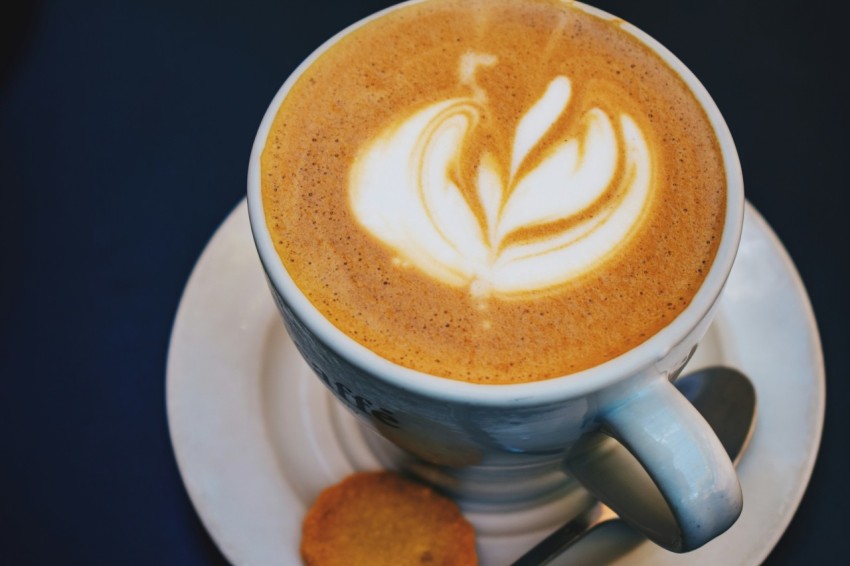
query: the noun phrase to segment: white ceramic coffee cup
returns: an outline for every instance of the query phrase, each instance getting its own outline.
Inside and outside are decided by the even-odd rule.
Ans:
[[[540,478],[551,476],[578,441],[603,429],[626,445],[657,484],[668,505],[673,520],[634,525],[667,549],[681,552],[697,548],[726,530],[739,516],[743,500],[733,465],[707,423],[671,384],[707,330],[736,253],[743,223],[744,201],[742,176],[734,143],[719,110],[694,75],[664,47],[643,32],[627,24],[622,27],[660,55],[683,79],[703,106],[714,129],[723,154],[727,184],[726,220],[717,254],[707,276],[689,306],[667,326],[641,345],[599,366],[564,377],[516,385],[481,385],[445,379],[399,366],[375,354],[336,328],[311,304],[289,276],[276,251],[266,225],[261,194],[260,156],[279,106],[298,76],[321,54],[345,34],[398,5],[356,23],[327,41],[299,66],[276,94],[259,128],[249,163],[248,202],[253,236],[275,300],[291,337],[307,362],[338,399],[371,428],[414,456],[449,470],[465,470],[486,484],[480,492],[459,490],[456,495],[472,498],[499,495],[505,500],[541,496]],[[605,19],[614,17],[591,7],[576,5]],[[595,493],[605,499],[605,486],[595,486]]]

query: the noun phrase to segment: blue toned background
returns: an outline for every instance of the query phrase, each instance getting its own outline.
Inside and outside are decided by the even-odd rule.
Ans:
[[[169,441],[165,411],[165,362],[171,325],[184,284],[206,241],[244,194],[247,161],[255,130],[269,102],[284,79],[309,52],[338,30],[385,5],[383,1],[321,2],[224,2],[192,0],[117,2],[7,2],[0,10],[0,423],[0,564],[219,564],[225,561],[203,529],[181,483]],[[778,233],[795,261],[808,288],[822,334],[828,381],[826,422],[822,447],[809,489],[791,525],[767,564],[830,563],[845,553],[846,525],[839,514],[850,506],[847,481],[850,383],[848,276],[848,88],[844,20],[825,8],[827,2],[770,2],[645,0],[596,0],[595,4],[636,24],[674,51],[702,80],[720,107],[738,144],[749,198]]]

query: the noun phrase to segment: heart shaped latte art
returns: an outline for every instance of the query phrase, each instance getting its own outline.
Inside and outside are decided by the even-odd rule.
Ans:
[[[543,138],[564,115],[570,103],[573,85],[565,75],[553,78],[541,97],[526,111],[515,128],[510,164],[499,164],[491,151],[482,153],[473,190],[461,191],[456,173],[465,142],[487,109],[487,94],[474,83],[475,67],[495,64],[495,57],[469,53],[461,61],[460,79],[472,87],[473,95],[445,100],[422,108],[403,120],[386,128],[362,150],[349,175],[349,201],[359,224],[396,254],[397,262],[413,267],[450,287],[468,287],[473,297],[509,297],[544,291],[584,275],[626,243],[634,233],[651,199],[652,160],[643,131],[629,115],[622,113],[613,118],[597,107],[582,115],[582,137],[562,140],[540,149]],[[571,218],[581,218],[562,229],[526,238],[512,236],[535,227],[553,225]],[[531,151],[543,149],[543,157],[532,169],[523,166]],[[477,217],[464,194],[477,196],[484,218]]]

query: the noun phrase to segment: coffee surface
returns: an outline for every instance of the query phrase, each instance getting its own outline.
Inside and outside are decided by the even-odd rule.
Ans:
[[[613,21],[602,20],[567,3],[545,0],[428,1],[392,10],[349,33],[323,53],[296,81],[279,109],[261,157],[263,203],[269,229],[285,267],[311,302],[339,329],[378,354],[401,365],[443,377],[481,383],[517,383],[567,375],[612,359],[657,333],[688,305],[710,268],[723,229],[726,193],[721,151],[705,113],[683,81],[661,59]]]

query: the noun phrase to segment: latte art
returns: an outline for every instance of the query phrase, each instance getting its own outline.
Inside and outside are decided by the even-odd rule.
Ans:
[[[687,308],[712,265],[724,226],[727,194],[722,152],[704,109],[675,70],[615,20],[602,18],[564,0],[422,0],[394,8],[347,32],[319,54],[288,85],[261,155],[263,210],[270,235],[288,275],[322,316],[359,344],[393,363],[437,376],[477,383],[519,383],[573,374],[615,358],[655,335]]]
[[[573,91],[570,79],[559,75],[551,81],[542,97],[523,115],[516,127],[509,170],[487,150],[481,155],[475,187],[460,187],[456,181],[466,142],[487,109],[486,92],[474,82],[470,62],[494,63],[495,56],[468,53],[461,59],[460,78],[474,89],[473,96],[437,102],[384,129],[358,157],[351,172],[349,189],[352,209],[361,225],[398,254],[397,261],[414,267],[449,286],[468,286],[472,294],[479,297],[492,294],[505,297],[543,290],[587,273],[629,238],[650,200],[651,157],[643,132],[625,112],[613,119],[597,107],[580,117],[582,137],[572,137],[543,150],[544,158],[529,169],[523,167],[529,155],[566,112]],[[579,218],[542,237],[509,239],[522,229]],[[483,218],[478,218],[465,195],[476,196]],[[598,210],[586,218],[581,215],[595,205]]]

